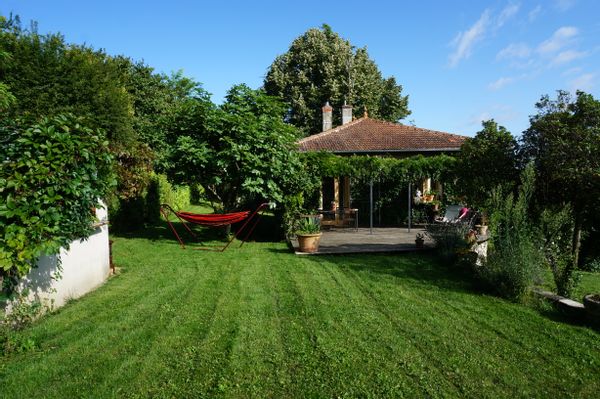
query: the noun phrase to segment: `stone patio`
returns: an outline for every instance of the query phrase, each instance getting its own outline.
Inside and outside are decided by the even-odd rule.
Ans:
[[[390,252],[398,252],[417,251],[415,240],[417,233],[424,233],[424,228],[412,228],[409,234],[405,226],[404,228],[374,228],[371,235],[369,228],[360,228],[356,230],[352,228],[338,229],[323,231],[318,252],[310,254],[298,251],[298,243],[295,238],[292,242],[296,255],[315,255],[338,254],[367,253]],[[425,238],[425,249],[431,249],[433,245],[430,239]]]

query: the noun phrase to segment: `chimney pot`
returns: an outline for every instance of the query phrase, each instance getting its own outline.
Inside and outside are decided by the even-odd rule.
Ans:
[[[327,103],[322,107],[322,116],[323,120],[322,125],[322,131],[326,131],[332,128],[332,113],[333,109],[330,105],[329,102],[325,102]]]
[[[342,108],[342,125],[346,124],[352,121],[352,106],[350,105],[343,105]]]

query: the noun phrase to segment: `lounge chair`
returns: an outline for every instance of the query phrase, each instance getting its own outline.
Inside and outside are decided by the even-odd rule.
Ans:
[[[446,207],[446,211],[443,217],[439,217],[435,218],[435,222],[444,223],[453,223],[459,220],[460,211],[464,207],[460,205],[449,205]]]

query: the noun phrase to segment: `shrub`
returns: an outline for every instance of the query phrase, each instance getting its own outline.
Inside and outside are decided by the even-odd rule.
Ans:
[[[585,263],[581,269],[585,271],[596,273],[600,273],[600,258],[593,258]]]
[[[177,209],[183,209],[191,203],[190,187],[186,186],[180,186],[171,184],[165,175],[153,173],[150,178],[150,182],[146,191],[142,195],[120,201],[117,208],[112,211],[111,216],[111,223],[115,230],[120,231],[130,231],[135,230],[141,227],[146,223],[156,223],[160,218],[160,205],[166,203]]]
[[[21,352],[33,349],[35,342],[30,338],[23,337],[19,332],[41,316],[46,312],[51,310],[51,306],[46,306],[37,298],[32,300],[28,297],[30,292],[28,288],[24,288],[18,292],[15,292],[8,306],[11,310],[5,314],[0,314],[0,354],[7,355],[16,352]]]
[[[99,199],[105,197],[115,184],[112,168],[112,159],[103,131],[86,128],[81,119],[70,114],[43,119],[31,126],[22,121],[0,127],[0,272],[4,277],[4,283],[13,286],[16,281],[27,273],[40,255],[58,253],[61,247],[67,247],[72,240],[86,237],[93,232],[92,223],[96,217],[93,209],[99,205]]]
[[[540,267],[540,256],[539,251],[532,239],[521,233],[514,236],[507,234],[497,237],[494,243],[494,248],[489,255],[487,261],[483,267],[478,269],[481,277],[485,283],[500,295],[509,299],[516,300],[520,300],[529,290],[539,275]]]
[[[540,222],[540,232],[542,236],[544,259],[552,272],[558,295],[569,297],[577,284],[579,279],[579,274],[575,272],[574,267],[573,242],[574,221],[571,207],[567,206],[559,210],[553,210],[547,209],[542,212]]]
[[[144,220],[148,222],[157,222],[160,218],[160,205],[164,203],[168,204],[175,209],[181,209],[186,207],[191,204],[191,189],[187,186],[174,185],[169,182],[166,175],[160,174],[152,174],[150,183],[145,200],[145,213]]]
[[[490,246],[487,261],[483,267],[479,268],[480,277],[501,296],[514,300],[520,300],[528,291],[538,276],[541,268],[541,257],[535,231],[528,215],[529,202],[533,191],[535,175],[532,165],[528,165],[522,175],[522,182],[516,202],[512,193],[505,196],[501,189],[492,190],[490,211],[491,215],[490,224]]]
[[[470,225],[467,223],[434,223],[426,225],[426,234],[434,241],[437,254],[444,260],[450,262],[454,263],[457,259],[459,253],[465,251],[469,246],[466,238],[470,230]]]

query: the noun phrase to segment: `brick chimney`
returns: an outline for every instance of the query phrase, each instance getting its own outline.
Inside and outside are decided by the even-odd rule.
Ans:
[[[326,131],[332,128],[332,113],[333,109],[330,105],[329,102],[325,102],[327,103],[322,107],[322,116],[323,120],[322,125],[322,131]]]
[[[344,125],[352,121],[352,107],[353,106],[344,104],[342,107],[342,125]]]

